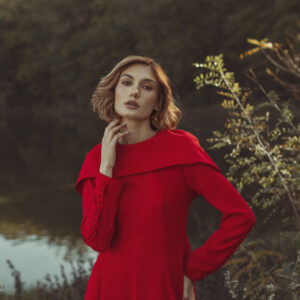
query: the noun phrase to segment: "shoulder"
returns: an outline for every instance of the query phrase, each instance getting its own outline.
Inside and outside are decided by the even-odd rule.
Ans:
[[[188,131],[181,129],[171,129],[166,132],[168,132],[170,137],[181,142],[193,145],[200,145],[199,140],[195,135]]]
[[[214,161],[213,161],[205,150],[201,145],[198,138],[192,133],[185,130],[179,129],[175,129],[173,130],[169,130],[170,136],[174,136],[174,149],[177,149],[179,154],[184,157],[191,163],[199,162],[209,164],[207,165],[213,166],[216,170],[221,171]]]
[[[93,146],[90,149],[86,154],[85,156],[85,160],[88,161],[92,159],[92,160],[100,158],[101,152],[101,143],[100,143],[98,144],[97,144]]]
[[[86,154],[89,155],[91,155],[92,156],[99,153],[100,151],[101,153],[101,146],[102,144],[100,143],[95,145],[89,150],[90,151]]]

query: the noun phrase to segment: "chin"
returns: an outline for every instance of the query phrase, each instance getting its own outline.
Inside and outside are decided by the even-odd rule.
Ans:
[[[124,111],[123,109],[121,110],[115,110],[117,114],[118,114],[120,118],[132,119],[143,120],[149,118],[150,120],[151,112],[148,113],[148,116],[145,112],[145,111],[143,112],[138,109],[139,110],[128,110]]]
[[[129,118],[133,116],[137,116],[142,114],[136,110],[132,110],[128,111],[127,110],[125,111],[121,111],[117,112],[118,115],[123,118],[127,118],[127,117]]]

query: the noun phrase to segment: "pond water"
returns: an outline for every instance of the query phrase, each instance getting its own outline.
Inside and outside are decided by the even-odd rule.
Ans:
[[[36,235],[29,235],[24,239],[18,239],[10,240],[6,239],[2,236],[0,236],[0,247],[1,251],[0,268],[0,280],[2,288],[1,291],[9,294],[13,294],[15,281],[11,269],[6,261],[8,259],[11,261],[15,269],[20,272],[21,280],[24,284],[24,289],[26,289],[33,285],[38,281],[45,282],[44,277],[47,273],[52,276],[57,275],[61,280],[60,266],[63,265],[65,273],[68,279],[71,279],[72,268],[69,262],[71,260],[76,262],[79,257],[82,257],[82,254],[78,253],[77,248],[70,250],[67,244],[63,245],[52,244],[47,237],[40,237]],[[89,248],[86,253],[84,253],[83,258],[91,257],[95,261],[98,253]],[[85,259],[84,267],[87,271],[89,269],[89,265],[87,259]]]
[[[77,193],[74,187],[78,175],[86,152],[99,141],[100,128],[97,135],[95,130],[99,125],[99,120],[91,118],[91,113],[86,117],[62,114],[58,108],[54,112],[47,109],[34,109],[19,106],[15,108],[5,115],[0,130],[1,139],[0,156],[1,169],[0,174],[0,293],[11,293],[14,289],[14,278],[6,260],[11,261],[15,269],[20,272],[21,281],[25,283],[24,289],[28,288],[39,280],[43,283],[48,283],[44,279],[47,273],[51,275],[56,275],[61,279],[61,265],[63,265],[67,278],[71,276],[71,270],[70,260],[74,263],[76,269],[78,257],[84,260],[84,267],[87,272],[90,268],[89,259],[95,261],[98,254],[83,242],[80,232],[80,224],[82,216],[81,198]],[[86,136],[86,132],[91,132],[90,137]]]

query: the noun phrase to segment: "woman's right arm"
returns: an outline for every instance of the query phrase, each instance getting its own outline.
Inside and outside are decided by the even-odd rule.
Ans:
[[[109,248],[116,229],[115,222],[115,218],[118,206],[119,198],[125,183],[121,179],[117,179],[108,176],[98,171],[96,178],[88,178],[84,180],[82,188],[82,211],[83,215],[80,227],[81,234],[85,243],[97,252],[104,252]]]
[[[93,249],[99,252],[105,252],[109,247],[116,229],[115,220],[120,194],[124,186],[124,181],[112,177],[112,171],[114,167],[116,158],[116,144],[119,138],[128,133],[127,131],[123,132],[118,132],[122,126],[126,125],[125,123],[119,124],[120,119],[118,118],[111,121],[105,128],[101,144],[101,153],[100,168],[95,177],[86,178],[82,184],[82,205],[83,217],[81,222],[80,229],[84,242]],[[77,188],[80,192],[80,187]]]

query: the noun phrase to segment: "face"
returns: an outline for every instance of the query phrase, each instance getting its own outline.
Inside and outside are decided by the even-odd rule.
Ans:
[[[151,70],[149,66],[140,64],[134,64],[123,70],[121,74],[118,82],[115,88],[115,101],[114,106],[115,110],[123,119],[142,120],[149,119],[152,112],[154,108],[158,109],[158,83]],[[133,100],[137,102],[139,106],[136,108],[131,108],[125,105],[125,103],[130,100]]]

